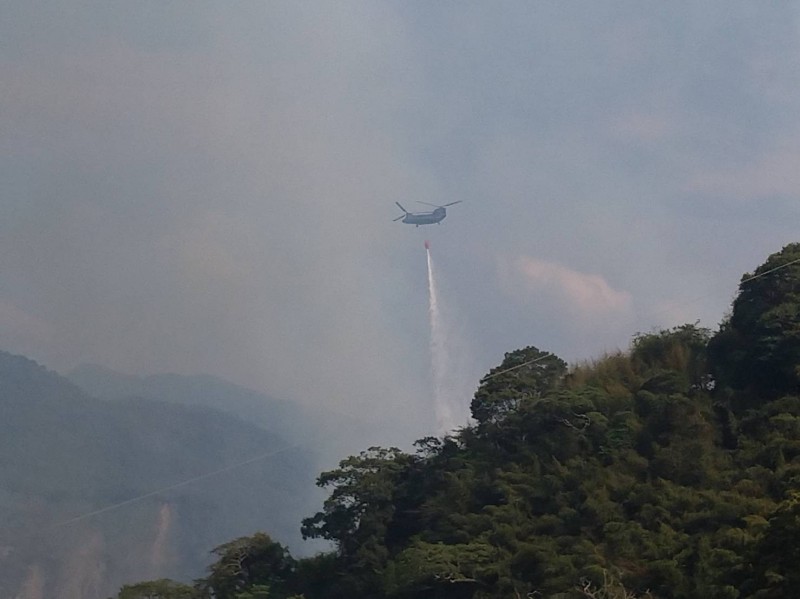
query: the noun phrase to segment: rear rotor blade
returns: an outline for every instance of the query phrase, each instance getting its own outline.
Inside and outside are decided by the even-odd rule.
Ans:
[[[448,207],[462,202],[462,200],[458,200],[444,205],[444,207]]]

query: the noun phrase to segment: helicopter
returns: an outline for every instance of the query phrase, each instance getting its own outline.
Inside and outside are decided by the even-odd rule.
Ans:
[[[407,211],[399,202],[395,202],[398,207],[402,210],[404,214],[394,219],[393,222],[400,220],[406,224],[413,224],[416,226],[431,224],[439,224],[446,216],[446,207],[462,202],[459,200],[443,205],[436,205],[425,202],[419,201],[419,203],[434,207],[434,210],[429,212],[419,212],[415,213]]]

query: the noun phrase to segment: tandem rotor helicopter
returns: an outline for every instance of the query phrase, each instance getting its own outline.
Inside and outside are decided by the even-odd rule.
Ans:
[[[398,207],[405,213],[392,221],[395,222],[401,219],[404,224],[412,224],[416,226],[440,223],[446,216],[446,208],[455,204],[461,203],[461,199],[444,205],[436,205],[425,202],[419,201],[419,203],[434,207],[434,211],[424,212],[408,212],[399,202],[395,202]]]

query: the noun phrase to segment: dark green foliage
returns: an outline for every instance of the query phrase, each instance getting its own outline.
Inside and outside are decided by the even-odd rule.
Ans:
[[[527,398],[538,398],[558,385],[566,372],[567,364],[557,357],[532,346],[508,353],[500,366],[492,370],[483,380],[471,404],[472,417],[480,423],[490,422],[501,418]]]
[[[752,576],[745,584],[745,588],[753,591],[753,596],[760,598],[779,598],[795,596],[800,585],[800,519],[800,492],[793,491],[786,500],[782,502],[769,520],[760,539],[754,546],[752,552]]]
[[[693,325],[683,325],[668,331],[647,335],[639,334],[634,338],[630,357],[635,370],[649,376],[642,386],[653,391],[672,392],[678,393],[699,389],[707,389],[711,383],[707,362],[707,348],[710,337],[710,331]]]
[[[213,599],[244,599],[248,595],[254,599],[262,597],[279,598],[286,597],[295,570],[295,561],[285,547],[275,542],[266,534],[258,533],[250,537],[242,537],[222,545],[212,550],[219,558],[210,568],[210,573],[199,586]]]
[[[372,518],[360,519],[327,509],[314,518],[316,526],[335,525],[348,533],[337,537],[340,578],[350,576],[363,581],[363,554],[352,560],[351,539],[369,539],[359,545],[372,555],[369,592],[352,597],[516,597],[538,592],[545,596],[586,596],[590,589],[608,588],[609,572],[626,593],[659,597],[740,597],[737,584],[753,579],[749,556],[759,542],[784,492],[800,480],[800,469],[793,466],[800,438],[800,402],[787,398],[765,404],[761,410],[739,415],[721,409],[707,365],[708,331],[687,325],[635,338],[629,355],[616,355],[553,377],[531,377],[530,387],[509,372],[484,381],[472,406],[481,416],[476,427],[464,429],[450,439],[420,441],[417,456],[391,452],[343,464],[343,470],[320,481],[342,487],[330,497],[339,502],[360,487],[380,492],[376,502],[347,502]],[[330,598],[344,595],[324,593],[308,597]]]
[[[380,585],[379,578],[376,574],[384,568],[389,554],[386,544],[392,533],[391,528],[395,514],[395,496],[413,458],[396,449],[371,448],[370,450],[342,461],[339,469],[322,473],[317,481],[320,487],[332,487],[331,495],[325,502],[323,512],[303,521],[302,532],[305,538],[323,538],[336,543],[341,560],[351,565],[357,575],[349,577],[342,583],[348,594],[361,593],[368,595],[376,592]],[[348,587],[348,581],[353,581],[352,585]]]
[[[118,595],[118,599],[201,599],[202,595],[195,587],[176,582],[168,579],[162,579],[154,581],[144,582],[132,585],[127,585],[123,586]]]
[[[742,400],[749,404],[789,393],[796,393],[800,382],[800,243],[795,243],[774,254],[752,274],[745,275],[739,287],[740,291],[733,304],[731,316],[712,341],[710,348],[714,372],[719,382],[735,390],[747,392]]]
[[[276,542],[264,533],[257,533],[251,536],[239,538],[215,548],[212,553],[218,558],[208,569],[208,575],[191,586],[164,579],[124,586],[115,599],[305,599],[296,589],[307,588],[321,588],[319,576],[314,574],[313,570],[318,562],[328,560],[325,556],[305,560],[301,567],[291,556],[287,548]],[[333,574],[329,567],[321,570],[326,577]]]

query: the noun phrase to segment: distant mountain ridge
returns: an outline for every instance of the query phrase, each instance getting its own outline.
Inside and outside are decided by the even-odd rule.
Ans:
[[[167,373],[144,376],[126,375],[97,364],[83,364],[65,374],[66,378],[94,397],[112,400],[128,399],[136,397],[192,406],[204,406],[237,416],[264,429],[292,439],[310,432],[311,424],[301,408],[291,402],[275,399],[267,395],[210,375],[182,375]]]
[[[279,399],[211,375],[183,375],[166,373],[141,376],[124,374],[96,364],[83,364],[65,374],[66,378],[94,397],[111,400],[142,398],[190,406],[211,408],[239,418],[264,430],[288,439],[299,440],[320,458],[316,466],[318,471],[333,467],[344,457],[360,450],[363,446],[378,443],[380,439],[372,427],[356,418],[319,406],[311,408],[298,403]]]
[[[214,408],[203,391],[224,384],[208,378],[192,379],[193,389],[173,384],[173,401],[160,401],[154,392],[112,401],[94,397],[69,380],[24,357],[0,351],[0,597],[72,599],[99,599],[114,593],[124,582],[147,577],[168,577],[187,580],[201,575],[210,549],[229,538],[266,528],[285,543],[300,547],[299,520],[317,507],[313,485],[316,457],[293,436],[293,429],[286,423],[288,408],[281,412],[279,402],[258,404],[241,389],[241,403],[260,415],[258,424]],[[151,384],[155,389],[174,379],[157,376]],[[179,387],[188,393],[179,402]]]

